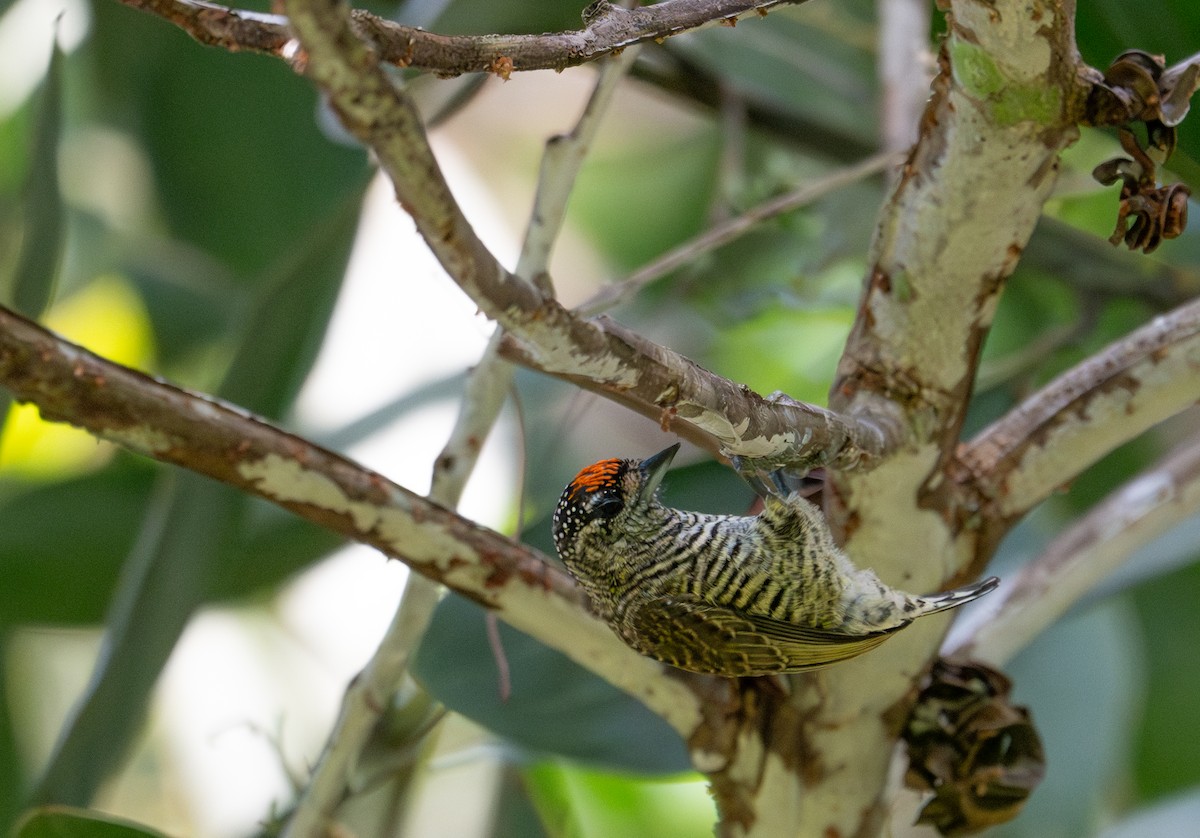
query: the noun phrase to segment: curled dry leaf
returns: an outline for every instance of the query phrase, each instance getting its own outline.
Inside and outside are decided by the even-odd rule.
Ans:
[[[1129,249],[1149,253],[1156,249],[1162,240],[1178,237],[1186,227],[1188,198],[1191,190],[1182,183],[1158,186],[1156,179],[1156,165],[1148,153],[1139,146],[1131,131],[1122,127],[1120,134],[1123,147],[1132,154],[1132,158],[1113,158],[1098,165],[1093,171],[1093,178],[1105,185],[1122,183],[1116,225],[1109,242],[1117,246],[1123,240]],[[1174,128],[1164,128],[1171,136],[1169,143],[1162,141],[1169,150],[1174,146]],[[1156,139],[1151,135],[1150,143]]]
[[[1200,85],[1200,52],[1198,54],[1165,70],[1159,80],[1161,121],[1170,126],[1177,126],[1186,116],[1190,107],[1190,100]]]
[[[1124,241],[1128,248],[1150,254],[1163,240],[1180,236],[1186,225],[1189,188],[1180,183],[1158,185],[1158,166],[1169,158],[1175,149],[1178,125],[1188,111],[1191,96],[1200,82],[1200,55],[1166,70],[1164,58],[1138,50],[1130,50],[1118,56],[1093,88],[1089,103],[1089,119],[1095,124],[1118,124],[1122,148],[1131,155],[1105,161],[1094,169],[1093,178],[1106,185],[1122,182],[1117,219],[1110,241],[1115,245]],[[1143,122],[1147,134],[1143,144],[1128,126],[1134,122]]]

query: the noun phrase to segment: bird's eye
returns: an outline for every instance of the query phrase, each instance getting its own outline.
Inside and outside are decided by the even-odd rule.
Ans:
[[[588,517],[591,519],[604,519],[611,518],[618,514],[622,507],[622,503],[619,497],[613,494],[605,493],[598,495],[591,505],[588,511]]]

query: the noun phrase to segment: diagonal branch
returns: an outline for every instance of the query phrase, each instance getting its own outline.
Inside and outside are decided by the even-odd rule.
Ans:
[[[368,664],[347,688],[336,723],[308,785],[301,792],[283,838],[325,834],[345,793],[358,759],[408,667],[410,656],[425,634],[440,594],[440,585],[416,574],[410,574],[396,615]],[[518,266],[518,275],[532,277],[543,274],[563,219],[571,187],[617,84],[638,50],[629,49],[619,61],[604,64],[591,99],[574,130],[548,142],[535,203]],[[435,462],[429,499],[454,509],[478,460],[482,444],[494,426],[513,382],[513,367],[498,356],[498,333],[468,376],[460,413],[445,445]]]
[[[1200,510],[1200,435],[1196,435],[1165,457],[1161,461],[1109,495],[1051,543],[1038,557],[1029,563],[990,600],[980,604],[975,623],[962,627],[961,636],[967,638],[948,654],[976,659],[998,666],[1003,665],[1140,548]]]
[[[696,689],[704,680],[663,676],[663,666],[630,650],[600,621],[586,613],[581,594],[569,578],[533,550],[459,516],[346,459],[217,400],[182,389],[99,357],[0,307],[0,381],[17,399],[37,404],[44,419],[68,422],[141,454],[192,470],[279,505],[314,523],[375,548],[408,564],[412,569],[493,610],[513,626],[559,650],[642,701],[687,737],[700,723]]]
[[[970,473],[976,492],[993,505],[994,539],[1024,513],[1108,452],[1154,425],[1194,404],[1200,397],[1200,299],[1158,317],[1064,373],[977,435],[959,454],[959,462]]]
[[[899,438],[891,413],[884,409],[852,419],[821,408],[784,399],[768,400],[605,318],[583,319],[571,313],[531,282],[506,270],[477,236],[447,187],[412,101],[392,83],[372,49],[359,40],[341,3],[292,0],[285,4],[304,50],[303,69],[324,91],[347,129],[373,150],[392,181],[398,197],[445,270],[489,317],[497,321],[520,345],[506,347],[509,356],[538,369],[589,386],[658,420],[666,428],[680,421],[699,441],[757,467],[835,465],[845,469],[877,461]]]
[[[667,0],[645,8],[625,9],[602,1],[590,3],[583,11],[583,28],[574,31],[532,35],[442,35],[392,22],[360,9],[351,14],[354,34],[372,45],[384,63],[436,72],[443,77],[476,72],[491,72],[507,77],[510,72],[545,69],[560,70],[599,59],[632,45],[665,38],[716,23],[734,24],[741,15],[753,12],[763,15],[776,5],[799,4],[806,0]],[[119,0],[126,5],[156,14],[181,28],[198,41],[230,50],[282,55],[292,38],[287,17],[231,8],[199,0]]]

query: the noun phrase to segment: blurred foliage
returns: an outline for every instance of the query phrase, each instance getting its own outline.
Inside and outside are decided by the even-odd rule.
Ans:
[[[569,835],[585,838],[646,834],[647,824],[654,824],[654,835],[663,838],[685,838],[706,834],[715,820],[715,808],[702,783],[694,781],[673,781],[669,778],[649,780],[635,776],[590,770],[559,761],[535,763],[524,773],[531,797],[542,814],[544,827],[549,835]]]
[[[312,365],[341,285],[370,161],[344,139],[308,84],[277,60],[205,48],[160,20],[105,0],[93,0],[90,32],[78,48],[56,60],[36,93],[0,116],[0,296],[42,313],[49,325],[107,355],[286,422]],[[0,640],[20,626],[106,626],[107,646],[46,771],[16,751],[12,706],[6,645],[0,641],[0,829],[11,823],[30,796],[85,805],[121,762],[142,724],[150,689],[195,610],[217,602],[268,602],[286,580],[333,552],[341,540],[267,505],[42,424],[25,408],[9,412],[0,442]],[[660,104],[661,124],[619,126],[582,171],[570,221],[615,278],[723,219],[871,152],[878,132],[874,1],[850,0],[783,9],[644,49],[631,84]],[[1197,718],[1200,574],[1194,537],[1179,537],[1149,555],[1026,651],[1012,667],[1018,701],[1030,706],[1047,743],[1048,780],[1006,835],[1077,836],[1142,804],[1190,791],[1160,822],[1193,810],[1200,779],[1200,722]],[[477,606],[451,596],[443,601],[415,669],[434,697],[492,730],[506,745],[495,835],[708,835],[712,814],[696,783],[677,781],[687,757],[675,734],[643,707],[559,654],[506,627],[500,633],[514,694],[501,701],[495,659]],[[617,314],[624,322],[755,389],[822,402],[854,312],[882,181],[860,183],[770,222],[654,283]],[[1108,246],[1117,197],[1088,176],[1117,146],[1109,132],[1088,130],[1065,156],[1060,185],[1000,304],[966,431],[972,434],[1044,382],[1150,317],[1200,293],[1200,234],[1191,231],[1146,258]],[[605,453],[644,454],[663,441],[656,427],[559,382],[519,375],[530,467],[521,517],[527,542],[549,554],[548,515],[561,487],[581,463]],[[1194,0],[1159,0],[1152,15],[1118,0],[1098,0],[1079,9],[1079,50],[1098,67],[1131,46],[1179,59],[1198,49]],[[578,27],[583,0],[414,0],[368,4],[377,12],[445,32],[536,32]],[[1066,523],[1163,452],[1186,421],[1128,444],[1096,465],[1008,539],[995,563],[1009,569],[1037,553]],[[696,509],[744,512],[752,495],[726,468],[703,462],[677,469],[667,483],[669,501]],[[344,447],[460,387],[452,376],[322,436]],[[44,810],[23,823],[19,836],[133,834],[129,828],[84,811]],[[1184,124],[1174,169],[1196,189],[1200,135]],[[536,153],[545,136],[529,133],[523,153]],[[478,174],[499,192],[494,173]]]
[[[162,833],[134,823],[102,814],[98,812],[63,806],[52,806],[38,809],[27,814],[15,828],[13,834],[14,838],[161,838]]]

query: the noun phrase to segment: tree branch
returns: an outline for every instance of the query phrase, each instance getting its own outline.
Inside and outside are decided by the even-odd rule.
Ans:
[[[440,585],[411,573],[395,617],[370,662],[347,689],[338,720],[312,778],[301,795],[284,834],[286,838],[323,835],[345,793],[351,771],[408,666],[410,656],[427,629],[437,603]],[[548,141],[533,208],[516,273],[535,281],[544,274],[563,220],[572,186],[615,89],[634,58],[637,48],[627,50],[618,61],[603,64],[594,90],[573,132]],[[513,366],[499,357],[499,329],[469,374],[460,413],[443,449],[435,461],[429,498],[449,508],[455,507],[476,464],[483,442],[491,431],[508,396],[513,378]]]
[[[630,650],[600,621],[587,613],[574,582],[533,550],[463,518],[404,489],[376,473],[222,402],[185,390],[105,360],[0,307],[0,382],[19,400],[35,403],[46,420],[67,422],[144,455],[195,471],[278,505],[314,523],[375,548],[408,564],[412,569],[493,610],[513,626],[565,654],[641,700],[685,736],[700,723],[698,701],[687,678],[661,677],[665,667]],[[704,690],[702,678],[693,685]]]
[[[944,472],[957,445],[981,351],[1003,285],[1019,259],[1056,179],[1059,153],[1077,137],[1075,122],[1088,93],[1074,41],[1073,0],[1027,3],[1022,0],[950,0],[948,24],[932,95],[921,121],[918,140],[881,215],[871,253],[864,296],[831,392],[831,407],[854,416],[883,402],[902,412],[905,441],[885,463],[869,472],[830,472],[825,497],[831,523],[845,534],[845,548],[860,566],[871,566],[882,578],[913,590],[932,590],[973,563],[980,545]],[[938,647],[947,623],[926,619],[889,641],[886,653],[868,655],[822,673],[822,700],[808,711],[804,732],[808,751],[818,765],[836,766],[789,804],[787,798],[759,803],[794,806],[794,831],[800,834],[874,835],[886,813],[885,789],[894,736],[885,719],[903,712],[914,681]]]
[[[1200,299],[1160,316],[1058,377],[976,436],[961,452],[958,458],[979,496],[994,508],[988,518],[996,528],[995,539],[1020,516],[1108,452],[1152,426],[1194,404],[1200,397]]]
[[[773,6],[799,4],[806,0],[667,0],[645,8],[626,9],[603,2],[592,2],[583,10],[584,28],[575,31],[533,35],[441,35],[387,20],[360,9],[352,13],[352,28],[359,38],[371,44],[383,63],[426,70],[445,76],[487,71],[507,77],[510,72],[545,69],[560,70],[592,61],[632,45],[665,38],[716,23],[734,23],[742,15],[753,12],[763,15]],[[119,0],[126,5],[158,15],[182,29],[198,41],[230,50],[282,55],[292,35],[287,17],[236,9],[197,0]]]
[[[365,667],[348,685],[336,721],[310,779],[303,787],[295,806],[281,834],[282,838],[318,838],[334,833],[329,824],[338,806],[343,802],[352,783],[359,759],[379,721],[390,707],[398,685],[408,667],[410,657],[426,632],[439,598],[440,586],[426,577],[410,572],[397,609],[382,640]]]
[[[1110,494],[1062,534],[976,611],[974,620],[955,634],[964,637],[947,655],[967,657],[1001,667],[1139,549],[1200,510],[1200,435],[1195,435],[1149,469]]]
[[[506,343],[506,354],[522,363],[591,387],[656,419],[666,428],[678,421],[691,426],[708,447],[742,457],[750,467],[771,468],[787,464],[810,469],[824,464],[847,468],[876,462],[898,439],[898,430],[887,407],[850,419],[829,410],[784,399],[770,400],[708,371],[670,349],[659,346],[605,318],[585,320],[569,312],[531,282],[506,270],[479,239],[446,185],[413,104],[384,73],[374,52],[357,38],[340,4],[291,0],[286,5],[305,53],[304,71],[322,88],[347,129],[373,150],[394,184],[398,198],[446,271],[487,315],[497,321],[520,344]]]

